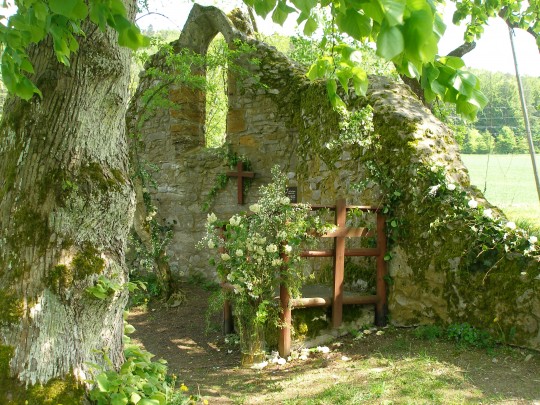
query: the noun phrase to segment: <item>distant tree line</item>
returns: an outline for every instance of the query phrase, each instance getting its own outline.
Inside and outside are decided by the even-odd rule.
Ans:
[[[454,130],[456,140],[459,144],[463,153],[476,154],[499,153],[497,154],[528,153],[528,146],[524,121],[515,75],[504,73],[481,70],[474,70],[475,75],[481,80],[482,90],[490,101],[483,110],[479,112],[476,122],[466,122],[455,114],[452,107],[447,105],[439,105],[435,107],[436,114]],[[531,131],[536,152],[540,152],[540,78],[524,76],[522,80],[530,123]]]

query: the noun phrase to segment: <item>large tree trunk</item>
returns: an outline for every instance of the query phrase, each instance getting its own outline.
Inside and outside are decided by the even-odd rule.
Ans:
[[[103,33],[88,21],[84,26],[87,36],[80,39],[80,51],[72,57],[70,69],[58,63],[50,41],[44,41],[30,51],[36,74],[32,78],[43,93],[43,100],[34,97],[29,103],[12,97],[6,103],[0,129],[0,336],[1,368],[9,367],[9,376],[2,372],[0,377],[30,385],[73,374],[76,379],[88,378],[88,363],[105,364],[101,350],[105,351],[115,367],[122,363],[123,312],[127,299],[127,289],[112,290],[106,299],[98,299],[86,291],[101,276],[122,284],[127,281],[124,252],[134,206],[132,187],[129,180],[125,120],[129,74],[129,51],[118,46],[116,33],[110,30]],[[124,4],[133,10],[133,0],[123,0]],[[16,389],[3,381],[4,391]]]

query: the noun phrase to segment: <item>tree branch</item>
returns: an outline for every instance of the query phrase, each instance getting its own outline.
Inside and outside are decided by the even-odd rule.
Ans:
[[[474,40],[473,42],[465,43],[456,48],[447,54],[447,56],[461,57],[470,52],[476,47],[476,43]]]

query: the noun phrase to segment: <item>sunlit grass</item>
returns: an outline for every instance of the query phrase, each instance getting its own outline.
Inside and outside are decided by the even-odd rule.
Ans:
[[[462,155],[463,161],[468,168],[472,183],[485,193],[488,200],[493,204],[501,208],[511,220],[534,229],[540,228],[540,205],[534,179],[530,155]],[[540,155],[537,155],[537,163],[540,163]]]

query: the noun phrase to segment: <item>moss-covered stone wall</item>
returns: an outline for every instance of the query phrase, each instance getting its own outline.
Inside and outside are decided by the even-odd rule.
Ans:
[[[221,32],[230,45],[238,38],[254,46],[254,51],[248,56],[262,61],[259,65],[244,64],[252,79],[229,74],[229,110],[227,120],[227,141],[232,154],[245,156],[256,176],[245,193],[245,207],[236,203],[236,179],[232,179],[211,200],[211,211],[225,219],[257,200],[257,187],[270,180],[270,169],[278,163],[288,175],[291,186],[298,186],[299,201],[330,205],[338,198],[346,198],[352,204],[383,205],[389,208],[390,277],[389,314],[391,322],[397,325],[467,322],[490,331],[509,342],[540,349],[540,266],[535,252],[526,241],[527,235],[504,227],[505,220],[497,209],[490,206],[478,190],[472,188],[450,131],[425,109],[406,86],[386,78],[372,77],[366,97],[345,96],[349,113],[338,113],[331,108],[322,83],[309,83],[302,69],[273,48],[239,32],[218,9],[195,6],[175,49],[187,48],[203,53],[216,32]],[[173,230],[173,238],[168,251],[171,267],[178,274],[201,272],[212,278],[215,270],[208,265],[208,254],[195,247],[203,234],[206,214],[202,209],[219,176],[230,170],[223,150],[204,149],[203,108],[200,94],[176,87],[171,93],[180,107],[190,114],[175,114],[184,120],[182,129],[169,111],[161,111],[143,124],[142,133],[144,158],[158,166],[156,191],[150,191],[158,209],[157,218]],[[372,108],[372,128],[359,130],[357,136],[344,142],[344,124],[364,108]],[[514,243],[506,252],[503,243],[494,248],[485,244],[486,237],[504,237]],[[143,77],[141,89],[148,88],[152,83]],[[467,203],[472,200],[478,205],[472,208]],[[137,109],[132,106],[131,115],[137,115]]]

